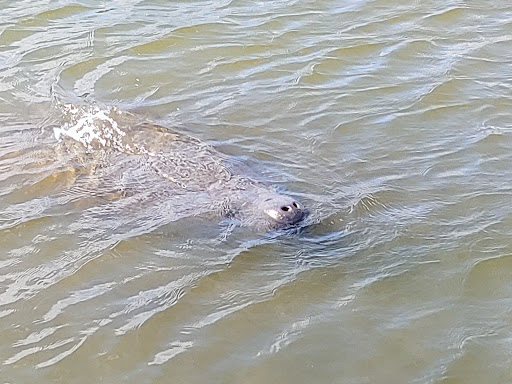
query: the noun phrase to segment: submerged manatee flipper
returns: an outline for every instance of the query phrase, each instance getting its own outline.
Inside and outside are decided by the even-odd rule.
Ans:
[[[164,127],[142,121],[133,115],[114,108],[102,108],[94,106],[80,106],[64,104],[57,106],[65,120],[61,125],[54,128],[55,137],[71,152],[80,153],[102,161],[97,167],[107,185],[113,186],[134,193],[144,193],[159,199],[170,199],[167,207],[170,220],[210,213],[216,213],[237,221],[242,225],[264,230],[272,230],[297,225],[308,214],[301,204],[290,197],[279,193],[270,186],[254,180],[244,174],[233,159],[200,140],[175,132]]]

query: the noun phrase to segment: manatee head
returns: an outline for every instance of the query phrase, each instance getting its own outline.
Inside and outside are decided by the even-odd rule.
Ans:
[[[288,196],[275,193],[268,196],[263,196],[260,200],[255,202],[257,208],[261,209],[266,216],[274,226],[281,227],[285,227],[299,223],[308,213],[303,209],[302,205],[292,198]]]
[[[265,231],[270,230],[276,230],[289,228],[299,224],[310,213],[297,201],[289,196],[281,194],[266,186],[258,185],[258,187],[243,191],[236,199],[232,200],[231,211],[231,217],[241,221],[243,225]]]

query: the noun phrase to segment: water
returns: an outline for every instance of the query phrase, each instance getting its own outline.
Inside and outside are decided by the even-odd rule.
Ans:
[[[512,7],[506,1],[314,1],[254,2],[242,0],[181,2],[151,1],[5,1],[0,1],[0,367],[2,382],[255,383],[502,383],[512,381],[511,194],[512,127],[511,122]],[[228,231],[221,219],[199,216],[167,221],[158,208],[166,204],[153,194],[143,201],[95,193],[101,184],[112,182],[108,174],[84,172],[95,164],[60,148],[51,128],[57,126],[50,89],[58,85],[70,99],[111,105],[213,144],[269,184],[291,193],[310,208],[312,224],[306,231],[278,236],[240,228]]]

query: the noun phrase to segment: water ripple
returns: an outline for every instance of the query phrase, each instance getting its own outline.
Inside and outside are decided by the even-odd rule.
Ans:
[[[510,262],[509,253],[511,177],[510,72],[511,11],[508,3],[414,2],[398,4],[387,1],[253,2],[228,0],[173,3],[141,0],[79,3],[24,0],[4,5],[0,20],[0,239],[0,297],[2,378],[7,382],[24,382],[38,374],[42,381],[90,380],[168,382],[170,377],[195,382],[215,379],[221,382],[442,382],[499,382],[509,375]],[[165,126],[214,143],[276,187],[293,191],[312,211],[303,229],[259,236],[201,216],[201,196],[196,207],[186,209],[188,200],[162,191],[141,162],[62,148],[51,133],[63,123],[50,112],[50,87],[61,86],[77,104],[92,100],[133,110]]]

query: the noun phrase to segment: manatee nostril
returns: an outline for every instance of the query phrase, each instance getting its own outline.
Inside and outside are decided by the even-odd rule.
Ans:
[[[299,208],[297,203],[295,202],[293,202],[292,205],[296,208],[298,209]]]
[[[290,207],[286,206],[282,206],[281,209],[282,211],[286,212],[290,210]]]

